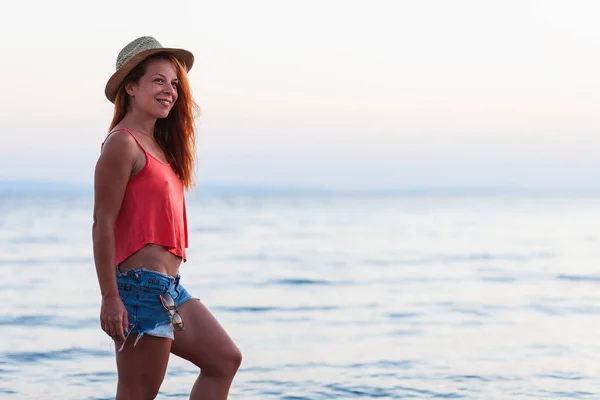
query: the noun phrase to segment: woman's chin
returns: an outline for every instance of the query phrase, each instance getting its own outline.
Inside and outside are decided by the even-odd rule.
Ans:
[[[163,119],[167,117],[168,117],[170,109],[169,111],[160,110],[162,111],[155,112],[153,116],[157,118],[158,119]]]

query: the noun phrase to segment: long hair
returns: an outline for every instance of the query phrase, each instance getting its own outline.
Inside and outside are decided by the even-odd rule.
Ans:
[[[178,97],[169,114],[166,118],[157,120],[154,130],[154,137],[177,175],[182,181],[185,188],[190,189],[194,182],[193,176],[194,174],[196,143],[196,131],[194,120],[199,114],[199,108],[192,96],[186,70],[182,63],[172,55],[167,53],[158,53],[149,57],[135,67],[129,74],[119,89],[115,100],[114,115],[109,130],[113,129],[126,115],[129,105],[129,97],[125,89],[125,84],[131,82],[137,83],[146,72],[147,65],[151,60],[160,59],[169,59],[175,66],[179,82],[178,87]]]

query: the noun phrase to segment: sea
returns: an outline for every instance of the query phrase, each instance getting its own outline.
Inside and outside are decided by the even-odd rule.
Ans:
[[[454,191],[346,192],[309,190],[289,191],[215,189],[188,194],[189,241],[188,262],[181,266],[182,283],[211,310],[243,352],[243,362],[232,385],[229,399],[325,400],[334,399],[600,399],[600,196],[592,194]],[[35,190],[4,187],[0,192],[0,397],[10,399],[115,399],[116,370],[113,342],[99,327],[100,296],[92,253],[91,235],[93,196],[90,190],[59,189],[49,185]],[[182,359],[172,355],[158,399],[186,399],[199,371]]]

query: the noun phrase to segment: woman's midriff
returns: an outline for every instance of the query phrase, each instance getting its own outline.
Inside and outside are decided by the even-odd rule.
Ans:
[[[149,244],[136,252],[119,265],[119,271],[124,272],[130,269],[136,269],[143,268],[159,272],[168,276],[176,276],[182,261],[181,257],[175,255],[162,246],[153,244]]]

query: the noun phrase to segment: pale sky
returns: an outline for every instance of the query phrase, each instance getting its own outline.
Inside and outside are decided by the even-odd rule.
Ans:
[[[154,36],[165,46],[188,48],[197,58],[189,79],[203,115],[199,118],[199,182],[210,182],[362,189],[454,186],[600,188],[600,23],[600,1],[521,0],[303,1],[230,1],[15,1],[3,7],[0,66],[3,94],[0,98],[0,178],[91,182],[95,163],[112,114],[112,105],[104,96],[104,83],[114,71],[117,53],[130,41],[142,35]]]

